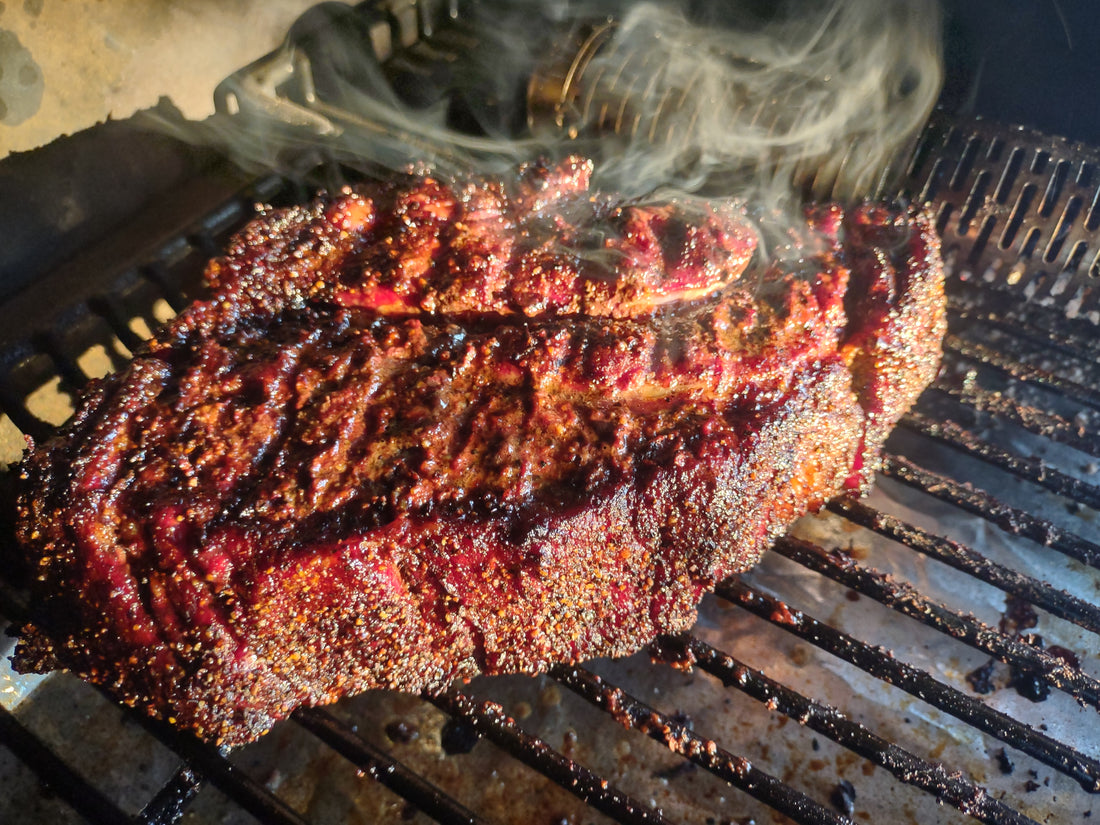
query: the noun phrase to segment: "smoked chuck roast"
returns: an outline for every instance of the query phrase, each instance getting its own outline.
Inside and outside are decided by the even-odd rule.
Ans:
[[[38,618],[23,628],[15,663],[20,670],[70,669],[129,703],[221,745],[254,740],[299,705],[318,705],[371,687],[433,692],[480,673],[540,672],[555,663],[631,654],[661,634],[690,628],[701,596],[719,580],[751,567],[793,520],[839,493],[868,486],[885,436],[937,370],[944,327],[943,279],[936,235],[924,215],[874,205],[812,208],[798,257],[763,255],[742,211],[688,200],[627,203],[589,191],[591,163],[574,157],[557,164],[531,163],[506,180],[479,178],[448,183],[423,174],[355,188],[306,206],[262,212],[208,268],[209,292],[159,331],[125,370],[90,384],[74,417],[56,436],[30,449],[21,466],[17,533],[32,570]]]

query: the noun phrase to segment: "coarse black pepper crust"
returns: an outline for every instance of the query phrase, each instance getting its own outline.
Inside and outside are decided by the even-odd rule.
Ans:
[[[943,280],[937,240],[926,216],[877,206],[814,208],[806,219],[816,238],[798,264],[753,261],[756,236],[737,209],[681,202],[624,204],[589,191],[590,163],[573,157],[557,165],[530,164],[513,179],[445,183],[423,175],[372,185],[289,210],[269,210],[243,230],[207,271],[211,292],[161,329],[125,370],[90,385],[75,416],[57,436],[31,449],[22,463],[17,536],[35,572],[39,619],[23,628],[15,663],[22,670],[69,669],[128,702],[216,743],[236,745],[258,737],[299,705],[318,705],[373,687],[432,692],[479,673],[541,672],[553,663],[631,654],[659,635],[689,628],[701,595],[717,581],[749,568],[794,519],[843,491],[867,488],[885,435],[937,371],[944,325]]]

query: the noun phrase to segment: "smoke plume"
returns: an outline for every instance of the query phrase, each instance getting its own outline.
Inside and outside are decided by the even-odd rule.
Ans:
[[[159,124],[181,136],[221,146],[244,166],[273,168],[293,166],[319,150],[371,172],[425,165],[442,174],[498,169],[535,156],[580,152],[596,157],[600,184],[638,197],[662,188],[744,198],[783,199],[793,193],[845,198],[877,193],[915,136],[936,99],[942,79],[939,12],[933,0],[858,0],[704,3],[526,2],[487,2],[458,6],[457,19],[419,20],[420,29],[431,29],[430,47],[402,53],[400,30],[333,3],[316,8],[296,25],[283,49],[268,62],[237,74],[219,88],[220,113],[200,124]],[[384,63],[376,58],[396,52],[401,59]]]

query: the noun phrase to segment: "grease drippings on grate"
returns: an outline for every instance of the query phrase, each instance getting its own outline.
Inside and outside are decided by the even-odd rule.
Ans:
[[[938,116],[922,137],[901,194],[934,210],[953,266],[952,327],[945,373],[888,445],[887,463],[872,498],[806,520],[755,571],[706,598],[691,637],[662,641],[657,663],[647,654],[555,671],[553,677],[481,679],[435,701],[379,691],[296,717],[256,744],[225,756],[110,707],[89,687],[64,676],[21,680],[0,667],[3,736],[0,776],[21,788],[0,800],[0,820],[55,821],[394,822],[794,822],[1080,823],[1090,818],[1100,775],[1100,669],[1095,661],[1100,558],[1097,342],[1095,277],[1100,219],[1096,150],[1030,133]],[[194,290],[205,257],[251,214],[252,203],[301,200],[320,182],[355,174],[329,165],[308,181],[269,177],[210,211],[181,222],[179,235],[124,272],[89,271],[96,294],[64,323],[14,343],[0,378],[0,462],[19,458],[23,433],[42,438],[71,413],[73,395],[84,381],[117,366]],[[4,614],[19,619],[20,592],[3,579]],[[1034,624],[1010,618],[1023,597],[1036,605]],[[446,747],[446,730],[475,731],[458,747]],[[131,761],[145,759],[149,779],[131,783]]]
[[[261,821],[325,821],[337,810],[397,823],[431,808],[441,821],[507,821],[553,809],[566,821],[706,821],[707,816],[775,821],[777,807],[800,822],[842,821],[849,813],[830,803],[838,787],[852,787],[851,816],[857,821],[1026,821],[1074,822],[1091,810],[1100,742],[1088,736],[1096,703],[1096,665],[1084,654],[1096,644],[1090,611],[1100,586],[1095,568],[1056,550],[1063,543],[1085,560],[1100,541],[1093,509],[1071,495],[1094,485],[1096,471],[1088,427],[1073,429],[1078,413],[1088,414],[1093,377],[1065,355],[968,325],[958,311],[952,325],[963,357],[963,389],[945,412],[943,400],[926,396],[915,413],[937,424],[903,429],[889,443],[891,475],[910,466],[920,492],[883,476],[870,501],[802,521],[795,533],[820,555],[822,568],[797,554],[772,552],[758,569],[704,602],[694,637],[710,663],[688,670],[650,662],[644,653],[620,662],[592,662],[590,675],[479,680],[439,709],[414,697],[373,693],[281,727],[271,736],[231,757],[247,783],[229,773],[204,783],[167,771],[165,788],[181,787],[194,816],[235,817],[234,811],[260,809]],[[102,374],[172,308],[155,289],[153,305],[129,318],[97,313],[97,340],[78,353],[58,344],[21,362],[31,384],[22,410],[52,425],[71,409],[73,376]],[[1010,504],[1043,526],[1053,548],[1007,532],[946,498],[937,472],[999,511]],[[995,398],[1058,415],[1079,441],[1063,444],[968,401]],[[1007,606],[1004,586],[1051,594],[1028,634],[1000,634]],[[1045,474],[1031,482],[937,430],[950,419],[972,439],[1039,463]],[[448,753],[441,742],[449,713],[486,733],[463,753]],[[989,353],[1060,370],[1074,386],[1006,372]],[[1042,703],[1014,687],[1013,650],[1042,666],[1031,676],[1044,686]],[[48,692],[36,692],[17,713],[21,719],[64,717],[65,707],[42,709]],[[619,690],[644,703],[628,714],[596,708]],[[1081,655],[1082,669],[1049,670],[1055,647]],[[884,763],[860,754],[876,736],[900,753]],[[977,694],[966,677],[992,657],[988,694]],[[913,530],[949,536],[960,558],[935,556],[936,543]],[[23,439],[8,418],[2,449],[17,456]],[[1085,487],[1042,488],[1056,469]],[[898,614],[876,576],[912,608]],[[395,721],[418,732],[406,741],[388,736]],[[1010,774],[997,768],[1003,751],[1015,767]],[[801,632],[810,618],[824,623],[820,631]],[[954,770],[962,770],[963,785],[948,786]],[[675,719],[691,719],[691,734],[676,726]],[[63,756],[68,744],[54,739],[49,745]],[[973,559],[975,570],[957,569],[963,557]],[[517,787],[531,803],[527,810],[517,801]],[[763,614],[753,606],[777,598]],[[768,679],[783,689],[768,694]]]

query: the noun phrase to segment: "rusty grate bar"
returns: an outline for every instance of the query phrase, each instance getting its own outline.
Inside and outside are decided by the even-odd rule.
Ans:
[[[729,580],[716,587],[717,595],[881,680],[902,690],[1021,751],[1074,779],[1088,792],[1100,792],[1100,763],[1076,750],[952,687],[940,682],[926,672],[896,659],[891,651],[871,645],[816,619],[802,611],[792,609],[779,599],[762,593],[737,580]]]
[[[682,646],[700,668],[718,679],[727,687],[735,688],[834,741],[888,771],[901,781],[933,794],[962,812],[988,825],[1039,825],[991,796],[988,791],[941,764],[927,761],[875,734],[862,725],[849,719],[835,707],[816,702],[767,677],[761,672],[695,638],[669,641]]]
[[[303,708],[292,714],[295,721],[358,767],[362,772],[412,803],[418,808],[444,825],[486,825],[487,821],[452,798],[385,752],[361,738],[327,711],[319,708]]]
[[[833,812],[819,803],[772,776],[754,767],[747,759],[733,754],[690,730],[685,724],[679,723],[581,666],[557,666],[550,672],[558,681],[595,706],[608,713],[625,727],[632,727],[790,818],[801,825],[852,825],[851,820]]]
[[[922,554],[935,559],[1005,592],[1024,599],[1052,614],[1092,632],[1100,634],[1100,606],[1079,599],[1046,583],[1024,575],[994,562],[968,547],[954,541],[933,535],[917,527],[850,498],[841,498],[829,503],[828,509],[859,525],[900,543]]]
[[[1038,678],[1082,702],[1100,710],[1100,682],[1046,651],[1000,634],[975,618],[952,610],[925,597],[909,584],[892,582],[881,572],[860,565],[840,552],[830,552],[808,542],[785,536],[772,548],[781,555],[877,601],[884,605],[1004,662],[1026,667]]]
[[[669,821],[657,810],[633,798],[611,785],[603,778],[551,748],[546,742],[526,732],[495,703],[478,701],[460,693],[425,698],[450,716],[461,717],[470,723],[475,731],[503,749],[512,756],[553,781],[589,805],[625,825],[667,825]]]
[[[923,469],[905,457],[886,453],[882,473],[886,476],[985,519],[1007,533],[1034,541],[1043,546],[1094,567],[1100,567],[1100,546],[1029,512],[1003,504],[989,494],[939,474]]]

